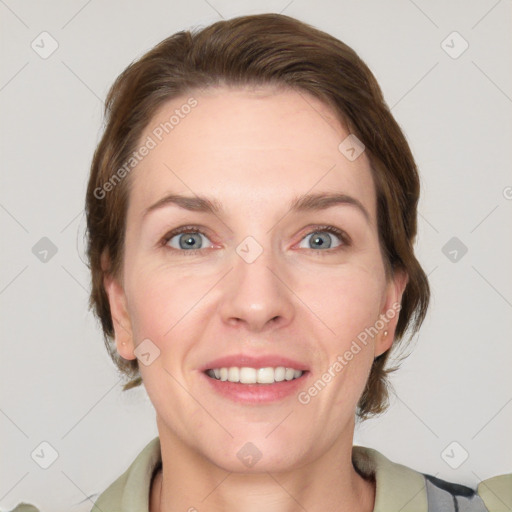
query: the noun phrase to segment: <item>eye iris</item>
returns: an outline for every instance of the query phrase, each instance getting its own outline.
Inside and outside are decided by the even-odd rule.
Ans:
[[[184,237],[180,237],[180,248],[196,248],[196,247],[201,245],[201,240],[200,235],[196,233],[197,234],[189,234]]]
[[[316,247],[319,247],[324,248],[324,245],[328,246],[325,248],[330,248],[331,244],[330,237],[327,233],[323,235],[319,235],[318,233],[314,233],[311,238],[312,242],[315,243],[319,243],[319,246]],[[323,238],[327,237],[327,241],[325,242]]]

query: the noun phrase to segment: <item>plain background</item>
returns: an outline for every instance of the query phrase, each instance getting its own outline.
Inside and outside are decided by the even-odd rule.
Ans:
[[[0,82],[2,171],[0,199],[2,254],[0,269],[0,294],[2,337],[0,416],[1,441],[0,508],[7,511],[23,500],[53,512],[87,510],[93,505],[85,497],[97,495],[125,470],[148,441],[157,435],[154,410],[143,388],[123,393],[118,375],[105,350],[99,326],[87,306],[90,275],[84,263],[84,197],[91,157],[101,134],[103,99],[116,76],[131,62],[171,33],[239,15],[280,11],[327,31],[353,47],[373,71],[397,120],[405,132],[419,166],[422,178],[417,254],[430,279],[433,295],[428,317],[410,346],[415,348],[392,379],[396,392],[388,413],[359,427],[354,442],[378,449],[390,459],[438,477],[472,486],[482,479],[512,471],[512,371],[512,269],[512,89],[511,58],[512,21],[510,0],[448,1],[236,1],[221,0],[159,1],[62,1],[30,2],[0,0],[2,59]],[[41,469],[30,454],[52,451],[40,443],[48,442],[59,455],[49,469]],[[30,45],[44,37],[46,50],[52,43],[44,31],[57,41],[58,49],[44,60]],[[58,251],[44,262],[37,255],[37,244],[46,236]],[[453,58],[468,42],[465,53]]]

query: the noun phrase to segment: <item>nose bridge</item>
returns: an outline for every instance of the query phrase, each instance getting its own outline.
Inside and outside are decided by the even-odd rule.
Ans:
[[[282,325],[292,320],[294,310],[291,293],[283,283],[284,277],[280,275],[282,259],[278,253],[277,248],[279,244],[272,244],[272,232],[265,233],[262,229],[258,237],[262,243],[253,236],[247,236],[236,246],[233,256],[233,270],[229,276],[230,281],[228,290],[223,299],[222,315],[225,322],[244,322],[252,330],[258,330],[264,328],[267,323],[279,321]]]

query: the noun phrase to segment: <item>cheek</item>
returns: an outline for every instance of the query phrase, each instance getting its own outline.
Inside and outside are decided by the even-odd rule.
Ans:
[[[145,266],[141,264],[137,267],[137,271],[130,273],[131,277],[127,285],[126,290],[129,301],[130,316],[132,320],[132,327],[137,340],[143,337],[155,338],[155,343],[159,344],[161,340],[170,336],[175,326],[191,314],[193,314],[194,306],[205,292],[205,286],[209,281],[198,276],[198,274],[191,271],[162,268],[154,268],[149,265]]]
[[[385,281],[377,269],[368,270],[365,266],[348,265],[334,271],[324,272],[313,281],[306,276],[302,277],[303,282],[301,286],[302,292],[301,297],[306,305],[329,327],[326,331],[331,333],[333,339],[339,340],[341,347],[348,340],[355,338],[361,331],[375,323],[379,315],[385,287]]]
[[[362,267],[348,267],[330,274],[328,278],[318,282],[316,286],[305,286],[303,298],[322,321],[324,335],[317,338],[322,345],[322,349],[327,357],[323,363],[324,369],[322,380],[335,383],[332,390],[343,388],[343,393],[332,393],[336,404],[348,400],[355,403],[361,394],[367,379],[373,360],[373,352],[374,327],[379,317],[385,281],[377,271],[369,271]]]

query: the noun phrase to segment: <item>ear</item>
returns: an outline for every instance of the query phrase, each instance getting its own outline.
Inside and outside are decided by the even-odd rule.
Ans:
[[[108,261],[108,257],[104,254],[101,259],[104,272],[103,284],[108,297],[115,335],[115,341],[117,350],[120,356],[127,360],[136,359],[134,352],[135,346],[134,346],[131,322],[127,307],[127,303],[125,293],[122,285],[116,277],[112,276],[108,270],[109,266]]]
[[[408,281],[408,276],[405,270],[397,269],[387,285],[384,303],[380,313],[379,319],[384,323],[384,327],[380,330],[375,340],[374,349],[374,356],[375,358],[390,349],[394,340],[396,328],[398,321],[402,296]]]

